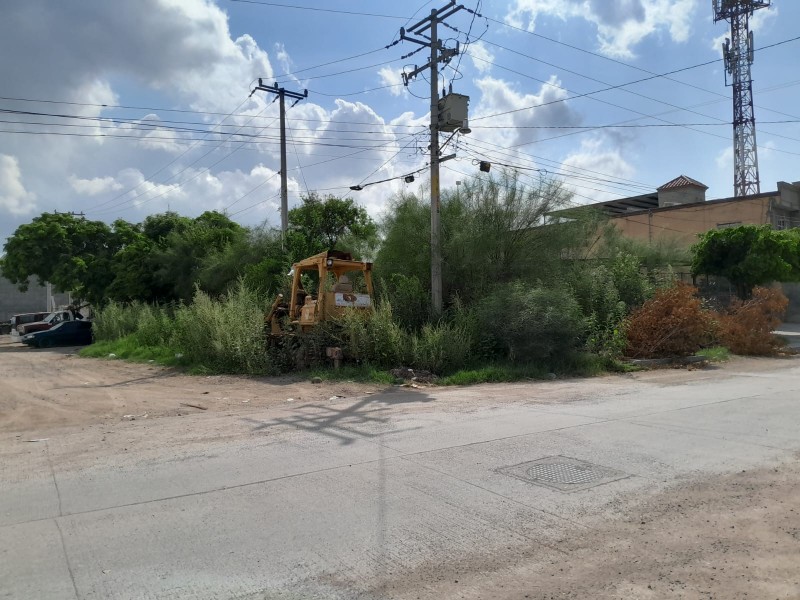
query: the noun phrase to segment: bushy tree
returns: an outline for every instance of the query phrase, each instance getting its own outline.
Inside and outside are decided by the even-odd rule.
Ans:
[[[517,279],[537,280],[548,282],[557,280],[563,269],[564,258],[572,254],[574,248],[584,245],[587,238],[585,222],[575,219],[566,222],[546,225],[549,213],[568,205],[571,196],[558,181],[543,179],[532,185],[523,185],[516,173],[506,172],[490,178],[467,181],[456,189],[446,190],[442,193],[441,206],[443,273],[443,292],[446,299],[456,296],[469,303],[491,292],[499,284]],[[395,199],[382,223],[383,242],[376,260],[376,273],[384,278],[396,273],[418,280],[426,289],[430,289],[430,209],[427,201],[405,193]]]
[[[362,255],[371,253],[377,243],[377,227],[364,208],[356,205],[352,199],[343,199],[332,196],[321,197],[314,192],[302,198],[302,204],[290,210],[288,214],[289,229],[286,238],[286,246],[292,262],[305,258],[324,251],[336,249],[348,251],[360,251]]]
[[[287,276],[290,266],[290,261],[284,249],[280,231],[269,229],[254,228],[247,231],[245,235],[226,246],[211,253],[204,259],[199,275],[199,284],[202,289],[213,295],[224,293],[235,282],[241,278],[248,288],[261,293],[285,291],[290,281]]]
[[[692,247],[693,256],[692,265],[692,275],[706,274],[724,277],[735,286],[738,296],[744,300],[750,297],[755,286],[775,282],[796,281],[800,280],[800,237],[795,230],[777,231],[768,226],[743,225],[738,227],[710,231],[700,236],[700,241]]]
[[[27,224],[20,225],[4,246],[5,255],[0,266],[3,275],[23,291],[28,288],[31,278],[35,277],[39,283],[51,282],[58,291],[71,291],[76,298],[94,303],[102,302],[105,296],[105,290],[114,278],[113,258],[117,251],[136,236],[136,228],[123,221],[117,221],[112,227],[100,221],[92,221],[66,214],[56,214],[44,213]]]

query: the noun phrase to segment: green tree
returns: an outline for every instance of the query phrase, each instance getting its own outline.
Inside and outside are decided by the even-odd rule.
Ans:
[[[5,255],[0,266],[3,275],[23,291],[27,289],[32,277],[36,277],[39,283],[51,282],[58,291],[71,291],[75,298],[97,304],[104,302],[106,288],[114,280],[113,258],[117,251],[136,235],[135,226],[120,220],[112,227],[100,221],[92,221],[66,214],[56,214],[44,213],[29,223],[20,226],[4,245]]]
[[[171,217],[160,224],[166,223],[168,231],[156,245],[152,256],[154,284],[159,288],[165,290],[165,295],[159,300],[181,300],[187,302],[192,300],[204,261],[208,256],[221,251],[240,240],[246,235],[246,230],[223,214],[213,211],[208,211],[186,223],[183,217],[176,218]],[[164,230],[159,226],[156,230],[161,234]]]
[[[352,199],[343,199],[332,196],[320,197],[314,192],[302,198],[302,204],[290,210],[288,215],[289,229],[287,233],[287,249],[293,262],[324,251],[335,249],[355,252],[361,254],[360,258],[367,258],[377,244],[377,226],[363,207],[357,206]]]
[[[466,304],[477,300],[501,284],[519,279],[549,283],[559,280],[564,268],[564,260],[573,254],[572,249],[584,245],[588,236],[585,223],[577,219],[545,226],[546,219],[551,212],[566,206],[571,196],[558,181],[543,179],[532,185],[524,185],[515,172],[506,172],[490,178],[467,181],[456,189],[444,190],[441,200],[441,239],[443,262],[443,292],[446,299],[458,295]],[[430,290],[430,208],[428,202],[410,194],[404,194],[395,199],[381,225],[383,241],[376,260],[376,274],[386,281],[394,274],[418,280],[425,289]]]
[[[692,275],[706,274],[724,277],[736,288],[737,295],[742,299],[750,298],[754,287],[773,282],[796,281],[800,280],[800,238],[795,230],[777,231],[767,225],[761,226],[746,225],[737,227],[710,231],[700,236],[700,241],[692,247]]]
[[[200,287],[211,295],[218,295],[223,293],[242,278],[248,289],[264,294],[268,292],[275,293],[286,290],[290,280],[287,276],[291,264],[283,248],[280,231],[256,228],[247,230],[246,234],[229,245],[210,254],[204,259],[199,274]]]

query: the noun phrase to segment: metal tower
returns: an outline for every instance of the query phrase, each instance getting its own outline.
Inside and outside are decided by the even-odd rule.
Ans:
[[[734,167],[734,192],[736,197],[760,193],[760,184],[758,164],[755,121],[752,86],[751,68],[754,58],[753,33],[749,28],[749,20],[755,10],[770,6],[771,0],[712,0],[715,23],[721,20],[730,21],[731,37],[726,39],[723,48],[726,73],[726,85],[733,86]],[[727,75],[732,76],[729,84]]]

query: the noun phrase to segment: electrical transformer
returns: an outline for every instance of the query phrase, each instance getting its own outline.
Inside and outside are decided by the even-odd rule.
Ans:
[[[468,126],[468,107],[469,97],[465,95],[454,93],[449,93],[438,100],[438,127],[440,131],[448,132],[452,132]]]

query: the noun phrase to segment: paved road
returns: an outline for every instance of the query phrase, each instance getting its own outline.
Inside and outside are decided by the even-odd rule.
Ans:
[[[7,434],[0,441],[0,598],[53,599],[201,598],[205,599],[382,598],[403,596],[396,586],[407,574],[458,563],[463,557],[486,557],[517,548],[556,547],[563,538],[623,513],[633,498],[645,498],[672,484],[791,460],[800,447],[800,369],[796,360],[785,360],[778,369],[737,369],[634,378],[605,378],[581,381],[483,386],[466,389],[393,389],[382,393],[309,404],[291,403],[259,413],[204,414],[55,430],[44,441],[28,442],[32,434]],[[524,480],[530,476],[571,482],[562,490]]]

